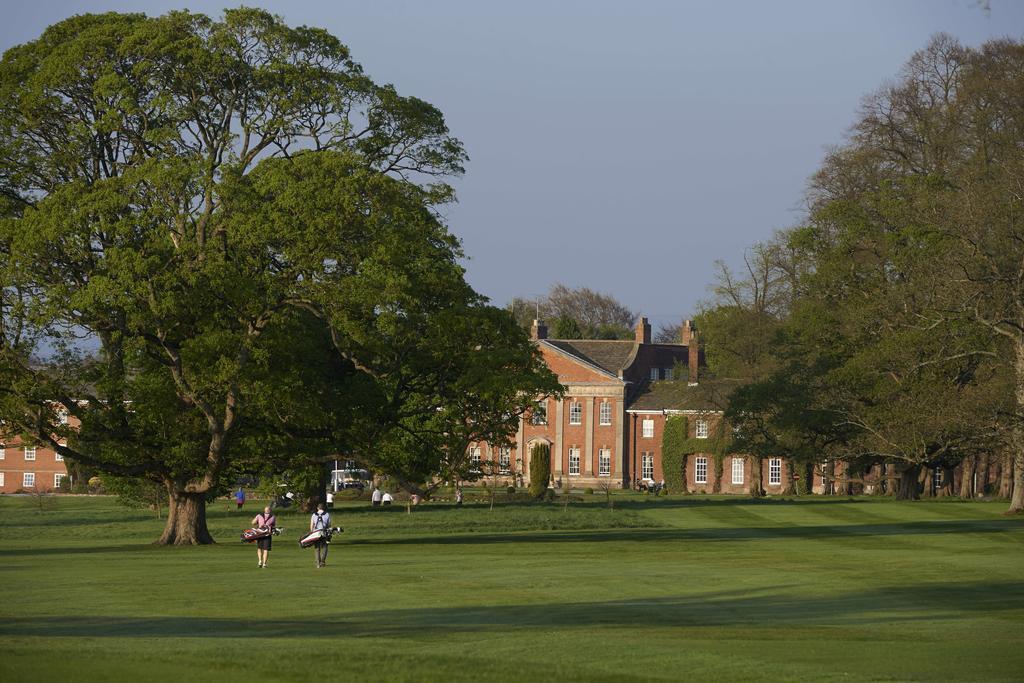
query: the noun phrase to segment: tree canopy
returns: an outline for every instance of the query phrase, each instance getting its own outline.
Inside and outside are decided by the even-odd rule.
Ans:
[[[460,174],[466,155],[435,107],[370,80],[338,40],[321,29],[289,27],[267,12],[246,8],[226,11],[220,20],[182,11],[155,18],[137,14],[81,15],[54,25],[35,41],[13,48],[0,59],[0,194],[5,199],[0,231],[0,413],[12,427],[68,457],[114,474],[157,481],[169,492],[169,515],[163,543],[208,543],[203,504],[238,469],[272,468],[290,459],[355,449],[366,462],[415,481],[458,465],[457,447],[470,435],[502,441],[529,394],[558,388],[539,356],[508,314],[491,307],[464,282],[459,242],[446,230],[436,208],[454,197],[444,177]],[[74,433],[54,419],[59,404],[82,422]],[[484,421],[488,409],[501,417]]]
[[[598,292],[586,287],[571,288],[563,284],[554,284],[546,295],[535,300],[519,297],[514,298],[509,307],[522,327],[529,329],[534,318],[538,317],[555,323],[551,330],[555,338],[578,339],[632,339],[634,334],[632,328],[638,315],[611,295]]]
[[[757,249],[777,254],[779,298],[765,297],[763,324],[746,337],[730,335],[738,351],[720,359],[709,351],[709,362],[759,368],[755,375],[733,395],[729,418],[740,428],[740,446],[754,450],[772,449],[803,458],[840,457],[850,462],[893,464],[901,477],[900,496],[916,497],[920,467],[943,468],[980,454],[1012,449],[1017,479],[1011,510],[1024,506],[1024,421],[1024,280],[1020,279],[1024,240],[1019,221],[1024,160],[1020,143],[1024,136],[1024,45],[1010,40],[992,41],[975,51],[941,34],[911,58],[897,80],[866,98],[847,142],[830,153],[811,183],[808,220]],[[734,319],[749,312],[725,296],[713,306],[702,326],[710,342],[716,318]],[[745,290],[752,293],[772,280],[754,268]]]

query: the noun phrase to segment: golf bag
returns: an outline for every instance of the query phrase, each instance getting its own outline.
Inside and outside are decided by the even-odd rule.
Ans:
[[[264,538],[274,535],[278,535],[284,530],[281,528],[277,528],[271,529],[266,526],[262,526],[244,530],[241,534],[241,542],[246,543],[251,543],[263,538]]]
[[[339,526],[326,529],[317,529],[311,532],[299,540],[300,547],[305,548],[313,547],[320,542],[330,543],[331,538],[334,533],[340,533],[343,531]]]

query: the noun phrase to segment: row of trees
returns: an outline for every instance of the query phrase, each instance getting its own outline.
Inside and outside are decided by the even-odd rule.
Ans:
[[[237,9],[217,20],[183,11],[158,17],[118,14],[77,16],[48,28],[38,40],[8,50],[0,64],[0,410],[5,429],[52,447],[70,461],[121,477],[157,483],[167,492],[169,513],[162,544],[209,543],[204,504],[240,474],[268,474],[322,462],[344,452],[422,492],[436,478],[457,479],[465,469],[469,442],[504,443],[535,396],[559,392],[559,385],[512,316],[487,304],[464,281],[459,242],[446,229],[436,209],[454,197],[445,177],[460,174],[467,156],[435,107],[370,80],[338,40],[320,29],[292,28],[259,9]],[[60,424],[58,405],[81,423],[74,431]]]
[[[715,390],[728,395],[728,419],[737,429],[734,447],[756,455],[786,454],[798,463],[820,462],[823,456],[846,461],[854,471],[875,464],[887,465],[899,482],[898,496],[916,498],[921,468],[948,469],[963,462],[969,471],[990,454],[1006,454],[1005,467],[1013,470],[1012,512],[1024,509],[1024,143],[1024,44],[1009,40],[994,41],[972,50],[941,34],[912,57],[896,80],[865,99],[847,142],[830,153],[810,184],[807,222],[748,250],[742,274],[721,267],[713,301],[697,319],[706,339],[708,362],[718,379]]]

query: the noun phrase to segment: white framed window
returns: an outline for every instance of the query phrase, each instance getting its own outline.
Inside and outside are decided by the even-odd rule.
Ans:
[[[655,381],[659,380],[660,374],[659,368],[653,367],[650,370],[650,380]]]
[[[470,449],[470,462],[474,469],[479,468],[481,460],[481,446],[471,446]]]
[[[510,448],[504,447],[499,450],[499,468],[502,473],[506,473],[510,471],[511,461],[511,453]]]
[[[55,450],[55,460],[59,462],[65,461],[64,460],[64,458],[62,454]]]
[[[663,378],[666,380],[674,380],[674,370],[671,366],[663,370]]]
[[[933,470],[933,488],[937,489],[942,487],[943,483],[943,471],[940,467]]]
[[[60,488],[62,482],[66,475],[67,474],[61,473],[54,473],[54,488]]]
[[[649,418],[642,419],[642,438],[654,438],[654,420]]]
[[[6,448],[4,444],[0,444],[0,460],[5,460],[6,458]]]
[[[824,459],[821,464],[821,485],[826,487],[827,483],[827,469],[828,461]]]
[[[547,405],[546,401],[538,401],[535,406],[531,418],[531,423],[534,425],[548,425],[547,416]]]
[[[0,487],[4,487],[5,485],[5,474],[4,472],[0,472]]]
[[[23,475],[23,487],[26,488],[35,487],[35,473],[31,472],[24,472]]]
[[[569,450],[569,475],[580,475],[580,449],[577,447],[571,447]]]
[[[30,447],[26,446],[23,448],[24,454],[24,459],[27,461],[32,461],[36,460],[36,447]]]
[[[580,425],[582,422],[582,404],[572,400],[569,407],[569,425]]]
[[[695,468],[694,473],[695,479],[695,483],[700,484],[706,484],[707,482],[708,461],[706,457],[702,456],[698,456],[695,460]]]
[[[599,450],[599,470],[598,472],[599,476],[610,476],[611,472],[611,453],[610,449],[604,448]]]
[[[782,481],[782,462],[781,458],[771,458],[769,461],[769,485],[780,485]]]
[[[653,481],[654,475],[654,453],[642,453],[641,462],[641,479]]]
[[[601,403],[599,417],[600,425],[612,425],[612,404],[608,401]]]
[[[695,434],[697,438],[704,439],[708,438],[709,432],[709,428],[707,420],[700,419],[696,421]]]
[[[742,485],[744,482],[744,461],[742,458],[734,457],[732,459],[732,475],[731,480],[733,485]]]

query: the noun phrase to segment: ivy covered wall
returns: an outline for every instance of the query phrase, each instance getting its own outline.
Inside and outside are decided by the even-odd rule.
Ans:
[[[713,457],[714,465],[714,481],[712,493],[720,491],[720,483],[722,479],[724,458],[730,447],[731,440],[723,420],[719,419],[710,425],[708,438],[700,439],[690,436],[689,419],[684,415],[669,415],[666,419],[662,444],[662,470],[669,493],[687,493],[686,459],[690,454],[705,453]]]

